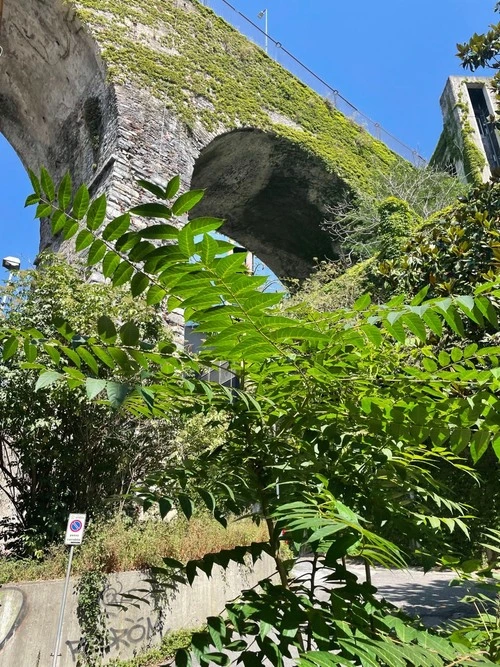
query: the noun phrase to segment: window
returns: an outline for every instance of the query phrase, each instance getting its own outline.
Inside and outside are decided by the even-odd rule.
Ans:
[[[469,86],[468,91],[484,149],[491,170],[500,169],[500,148],[495,127],[495,120],[491,113],[486,99],[484,86],[479,87]]]

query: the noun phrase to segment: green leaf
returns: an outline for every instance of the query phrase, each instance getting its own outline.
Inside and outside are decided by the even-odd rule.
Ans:
[[[98,333],[102,341],[107,344],[111,344],[115,342],[117,337],[117,332],[114,324],[112,320],[107,316],[104,315],[99,318],[97,326]]]
[[[353,309],[357,311],[361,311],[366,309],[371,303],[371,298],[370,294],[364,294],[357,299],[353,305]]]
[[[433,359],[428,358],[424,358],[422,362],[424,369],[430,373],[434,373],[437,369],[438,367],[436,363]]]
[[[78,190],[75,196],[73,204],[72,215],[77,220],[82,220],[85,216],[89,207],[90,198],[88,189],[86,185],[82,185]]]
[[[427,339],[427,333],[425,325],[422,319],[415,313],[405,313],[402,318],[403,322],[412,333],[425,343]]]
[[[216,507],[216,503],[215,498],[212,493],[206,490],[201,487],[195,487],[195,490],[199,493],[208,510],[212,513],[214,512]]]
[[[74,236],[78,232],[79,226],[78,221],[71,219],[73,218],[68,218],[62,231],[62,235],[64,240],[68,240]]]
[[[165,198],[170,199],[174,197],[177,193],[180,187],[180,176],[176,175],[169,181],[165,189]]]
[[[450,437],[449,442],[451,448],[456,454],[460,454],[469,444],[471,437],[471,431],[469,428],[461,427],[456,427],[452,432]]]
[[[159,218],[170,219],[172,216],[172,210],[164,204],[158,203],[145,203],[135,207],[131,209],[131,213],[142,217],[151,218]]]
[[[178,233],[178,244],[179,250],[183,253],[184,257],[188,259],[192,257],[195,253],[196,248],[195,247],[194,237],[188,225],[187,225]]]
[[[53,202],[55,199],[55,189],[54,184],[49,174],[43,166],[41,169],[41,184],[44,192],[49,202]]]
[[[42,190],[40,182],[36,174],[30,169],[28,169],[28,175],[33,188],[35,194],[36,194],[40,197],[42,193]]]
[[[51,230],[54,235],[58,234],[65,226],[67,222],[68,218],[63,211],[55,211],[51,219]]]
[[[131,391],[131,388],[127,385],[122,384],[117,382],[108,381],[106,385],[107,397],[112,407],[117,409],[121,407],[127,398]]]
[[[42,202],[38,205],[36,210],[35,213],[35,218],[43,218],[48,217],[52,214],[53,208],[51,204],[47,204]]]
[[[86,229],[82,229],[79,233],[75,241],[75,249],[79,252],[83,250],[93,243],[94,238],[91,232]]]
[[[102,260],[106,253],[107,248],[104,242],[100,239],[96,239],[92,244],[89,250],[87,258],[87,265],[92,266],[98,263]]]
[[[427,285],[421,289],[412,300],[410,304],[412,306],[419,306],[424,300],[425,299],[430,288],[430,285]]]
[[[223,224],[224,220],[219,218],[205,217],[199,217],[191,220],[184,226],[189,229],[191,234],[193,237],[198,235],[207,233],[218,230]],[[235,245],[230,243],[227,248],[227,250],[234,249]]]
[[[104,240],[111,241],[116,240],[129,230],[131,220],[128,212],[112,220],[107,225],[104,229],[102,233],[102,237]]]
[[[3,343],[2,350],[2,357],[5,362],[12,357],[17,353],[19,345],[18,338],[15,336],[11,336]]]
[[[117,267],[120,263],[121,259],[114,251],[108,251],[105,255],[102,261],[102,271],[105,278],[110,278]]]
[[[489,432],[484,430],[478,430],[473,433],[472,438],[470,444],[470,450],[473,461],[475,465],[483,455],[487,451],[490,438]]]
[[[245,269],[245,257],[243,253],[236,253],[216,260],[214,267],[215,272],[220,278],[224,278],[235,273],[243,272]]]
[[[122,325],[120,329],[120,337],[124,345],[131,346],[135,346],[139,342],[140,334],[139,329],[135,323],[130,321]]]
[[[122,285],[129,281],[134,272],[134,268],[128,262],[124,260],[119,265],[114,272],[112,278],[112,282],[115,287]]]
[[[148,287],[150,283],[150,278],[141,272],[137,272],[134,276],[131,281],[130,287],[132,296],[136,297],[143,293]]]
[[[91,348],[96,357],[107,366],[111,369],[114,369],[116,366],[114,359],[110,356],[106,350],[99,346],[93,345]]]
[[[442,367],[448,366],[450,364],[451,360],[450,356],[446,351],[442,350],[439,353],[438,357],[439,365]]]
[[[150,255],[156,250],[156,246],[149,242],[143,240],[137,244],[130,250],[128,258],[132,262],[140,262]]]
[[[86,395],[89,400],[93,400],[100,393],[106,388],[107,381],[103,379],[91,378],[86,378],[85,387],[86,385]]]
[[[173,504],[171,500],[165,497],[161,497],[158,502],[159,509],[161,518],[164,519],[167,515],[173,508]],[[175,561],[172,559],[164,558],[163,561],[168,567],[178,567],[182,568],[184,566],[179,561]],[[166,561],[172,561],[170,563]]]
[[[58,192],[58,200],[60,208],[64,211],[68,208],[71,202],[72,188],[72,183],[70,175],[68,171],[63,178],[60,184]]]
[[[172,206],[172,211],[175,216],[180,216],[191,210],[204,196],[204,190],[192,190],[187,192],[182,195],[176,200]]]
[[[37,356],[37,350],[36,346],[30,343],[29,340],[25,340],[24,345],[24,353],[27,361],[31,363],[32,362],[34,362]]]
[[[24,206],[27,207],[34,205],[38,205],[40,202],[40,196],[35,193],[28,195],[28,197],[26,198]]]
[[[176,652],[175,659],[175,663],[176,667],[192,667],[192,662],[190,653],[185,649],[180,649]]]
[[[442,333],[442,322],[440,318],[436,313],[429,309],[423,314],[423,319],[429,328],[436,336],[441,337]]]
[[[57,382],[63,377],[62,374],[54,371],[46,371],[40,375],[36,383],[35,388],[35,392],[43,388],[49,387]]]
[[[87,228],[92,231],[94,231],[98,229],[104,221],[106,215],[107,205],[107,199],[105,194],[102,194],[92,202],[88,210],[86,220]]]
[[[159,185],[147,180],[141,179],[137,181],[140,186],[154,195],[161,200],[166,198],[165,190]]]
[[[93,373],[98,374],[99,370],[98,365],[93,355],[85,348],[85,347],[81,346],[77,348],[77,352],[80,357],[84,363],[88,366]]]
[[[365,334],[370,342],[377,347],[381,346],[382,340],[382,335],[380,329],[374,325],[370,324],[361,325],[361,329]]]
[[[117,239],[115,243],[115,250],[119,252],[127,252],[142,240],[138,232],[133,231],[133,232],[128,231]]]
[[[194,510],[194,504],[191,498],[185,494],[179,494],[178,499],[180,506],[185,516],[189,520],[193,514]]]
[[[146,296],[147,305],[155,305],[161,302],[165,298],[167,291],[156,285],[151,285]]]
[[[146,227],[142,229],[137,232],[140,237],[146,239],[171,240],[177,239],[179,232],[177,228],[172,225],[166,224],[159,224]]]
[[[206,266],[211,266],[214,259],[218,251],[218,246],[217,242],[214,238],[207,234],[205,234],[201,243],[199,253],[202,261]]]

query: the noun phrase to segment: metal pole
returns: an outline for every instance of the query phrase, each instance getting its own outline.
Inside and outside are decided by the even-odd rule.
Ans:
[[[267,55],[268,53],[268,11],[266,8],[265,13],[265,49]]]
[[[5,293],[2,299],[2,305],[1,303],[2,308],[1,308],[3,311],[7,300],[7,293]],[[13,275],[12,271],[11,273],[10,271],[8,276],[7,283],[7,287],[9,286],[12,281]]]
[[[52,667],[58,667],[60,655],[59,653],[60,649],[64,619],[65,608],[70,579],[74,550],[74,546],[70,546],[70,550],[69,557],[64,588],[59,618],[55,647],[53,657]]]

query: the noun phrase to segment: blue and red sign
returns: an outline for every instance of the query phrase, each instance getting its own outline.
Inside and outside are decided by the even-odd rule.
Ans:
[[[82,543],[86,520],[86,514],[70,514],[68,520],[65,540],[65,544],[72,546],[79,545]]]

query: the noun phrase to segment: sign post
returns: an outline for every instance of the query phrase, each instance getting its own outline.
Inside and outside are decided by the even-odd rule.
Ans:
[[[60,655],[60,647],[62,635],[65,609],[67,594],[69,586],[74,550],[74,546],[81,545],[83,540],[83,535],[85,527],[86,518],[86,514],[70,514],[68,520],[65,541],[65,545],[70,546],[69,557],[59,617],[56,641],[54,651],[52,655],[53,657],[52,667],[58,667]]]

